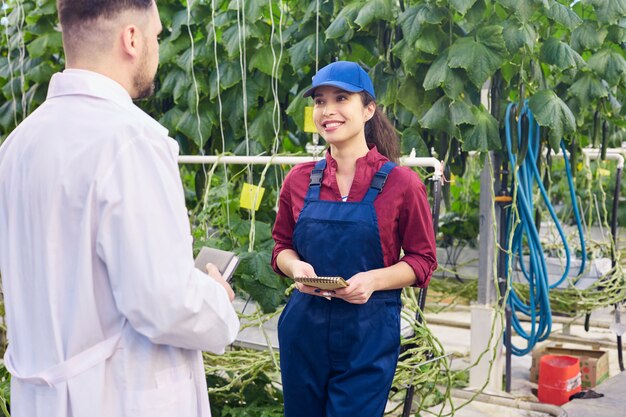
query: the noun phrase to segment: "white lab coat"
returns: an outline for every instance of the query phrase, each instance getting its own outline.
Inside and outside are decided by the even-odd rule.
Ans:
[[[221,353],[236,337],[240,323],[223,287],[193,266],[192,241],[177,161],[178,145],[166,135],[168,131],[134,105],[124,87],[103,75],[83,70],[67,70],[52,77],[46,101],[14,131],[0,148],[0,269],[4,291],[9,344],[5,362],[12,373],[11,402],[13,417],[114,417],[118,416],[187,417],[210,416],[201,350]]]

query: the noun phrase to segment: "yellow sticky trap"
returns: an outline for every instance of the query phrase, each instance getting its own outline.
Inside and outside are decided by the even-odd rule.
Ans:
[[[248,183],[244,183],[243,186],[240,198],[240,207],[251,210],[254,202],[254,210],[258,211],[265,189],[264,187],[259,187]]]
[[[313,118],[313,108],[312,106],[308,106],[304,108],[304,131],[310,133],[317,133],[317,130],[314,123]]]
[[[597,168],[598,175],[606,177],[610,176],[610,171],[606,169],[602,168]]]

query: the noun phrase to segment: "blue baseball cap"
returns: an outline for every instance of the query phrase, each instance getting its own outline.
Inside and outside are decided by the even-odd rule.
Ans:
[[[356,63],[348,61],[336,61],[320,69],[312,80],[312,85],[303,95],[304,98],[312,95],[315,89],[321,86],[334,86],[349,92],[356,92],[367,91],[375,100],[375,95],[372,82],[368,74]]]

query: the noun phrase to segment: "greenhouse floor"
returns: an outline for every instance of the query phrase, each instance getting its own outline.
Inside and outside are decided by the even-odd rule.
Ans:
[[[561,417],[626,417],[626,373],[619,371],[615,333],[609,328],[614,321],[612,308],[594,311],[591,316],[591,326],[589,332],[585,332],[581,320],[573,324],[554,323],[551,336],[547,343],[558,343],[568,348],[587,349],[598,348],[608,353],[609,378],[591,390],[605,395],[601,398],[585,399],[577,399],[565,404],[561,408],[566,412]],[[448,352],[457,352],[462,359],[454,359],[451,365],[454,369],[463,369],[469,367],[470,319],[469,306],[457,306],[454,311],[426,314],[426,319],[432,332],[437,336]],[[530,381],[531,354],[521,357],[512,356],[512,366],[511,393],[497,392],[498,396],[513,398],[522,402],[537,402],[537,384]],[[510,416],[546,416],[551,414],[495,405],[479,401],[475,401],[455,411],[454,415],[459,417]],[[461,398],[454,398],[455,408],[468,401]],[[524,346],[522,339],[513,336],[513,343],[518,346]],[[559,321],[569,321],[572,319],[554,318]]]
[[[560,408],[554,407],[564,417],[609,417],[626,416],[626,373],[619,373],[615,335],[609,326],[613,323],[613,312],[611,308],[594,312],[591,316],[591,329],[586,333],[580,320],[572,324],[554,323],[549,342],[562,344],[566,347],[589,349],[593,346],[607,352],[609,359],[609,378],[592,390],[605,395],[601,398],[573,400]],[[454,352],[450,364],[453,369],[466,369],[469,364],[470,338],[470,312],[468,306],[457,306],[438,313],[428,313],[428,306],[426,318],[430,329],[441,342],[447,353]],[[460,417],[475,417],[494,416],[503,417],[560,415],[558,414],[519,409],[514,406],[503,406],[483,401],[475,400],[467,405],[467,400],[453,396],[454,415]],[[530,382],[531,355],[520,357],[513,356],[512,363],[511,393],[502,392],[494,393],[499,397],[514,399],[518,402],[529,403],[537,403],[536,391],[538,384]],[[264,331],[260,331],[260,326],[251,326],[241,331],[235,344],[242,347],[257,349],[266,349],[268,339],[276,349],[278,345],[276,327],[277,315],[263,325]],[[238,298],[235,303],[238,310],[249,316],[254,312],[255,306]],[[514,337],[512,342],[518,346],[523,346],[523,341]],[[389,409],[396,408],[397,404],[389,403]],[[440,413],[440,409],[434,410],[436,415]],[[564,323],[572,319],[561,319]]]

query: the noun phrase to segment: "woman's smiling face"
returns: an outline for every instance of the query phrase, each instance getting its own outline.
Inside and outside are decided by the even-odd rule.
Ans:
[[[313,96],[314,104],[313,119],[318,131],[327,143],[335,145],[361,139],[365,142],[365,135],[364,130],[365,122],[371,118],[375,110],[375,106],[374,102],[364,107],[361,95],[357,93],[351,93],[333,86],[321,86],[316,89]]]

